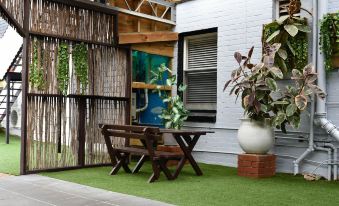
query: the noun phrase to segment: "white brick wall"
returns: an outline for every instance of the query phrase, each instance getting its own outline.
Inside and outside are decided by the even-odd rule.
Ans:
[[[187,126],[192,127],[199,127],[212,128],[216,133],[201,138],[197,145],[195,155],[198,160],[202,162],[232,166],[236,166],[236,162],[237,154],[242,152],[237,142],[236,135],[239,124],[238,119],[242,117],[243,111],[239,105],[234,103],[235,99],[222,91],[225,81],[229,79],[230,73],[236,65],[233,55],[235,51],[246,52],[251,46],[255,46],[255,57],[253,63],[258,59],[261,53],[261,45],[262,25],[271,21],[273,16],[274,9],[273,0],[192,0],[177,6],[177,24],[176,31],[180,33],[218,27],[218,81],[217,120],[215,124],[188,123]],[[278,171],[285,172],[293,172],[293,166],[292,161],[303,153],[307,146],[307,142],[293,142],[289,141],[281,143],[278,141],[273,153],[278,154]],[[339,102],[339,82],[338,84],[339,73],[335,73],[329,77],[328,86],[329,100]],[[301,166],[301,171],[312,171],[317,162],[323,161],[326,156],[321,153],[317,153],[309,157],[312,161]],[[333,105],[329,107],[329,118],[339,125],[339,105]],[[339,0],[329,0],[329,11],[335,11],[339,9]],[[326,174],[326,168],[321,168],[316,171],[322,174]],[[306,117],[302,128],[307,128],[309,124]],[[174,57],[174,71],[177,66],[177,61]],[[301,129],[307,132],[309,130]]]
[[[329,2],[328,9],[329,7],[329,12],[334,12],[339,11],[339,0],[328,0]]]
[[[238,119],[242,116],[243,110],[235,103],[235,99],[222,91],[224,83],[229,79],[231,71],[235,68],[236,64],[233,55],[235,51],[246,52],[251,46],[255,46],[255,57],[259,58],[261,50],[261,31],[262,25],[272,20],[272,0],[247,0],[243,1],[235,0],[196,0],[177,5],[177,24],[176,31],[180,33],[183,32],[192,31],[216,27],[218,27],[218,88],[217,121],[215,127],[228,128],[237,128],[239,124]],[[176,68],[176,60],[174,63]]]

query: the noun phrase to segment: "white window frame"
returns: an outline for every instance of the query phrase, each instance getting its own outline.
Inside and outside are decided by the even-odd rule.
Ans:
[[[196,71],[207,71],[211,69],[200,69],[188,70],[188,41],[193,39],[197,39],[201,38],[214,36],[218,39],[218,32],[210,32],[212,33],[201,34],[188,36],[184,37],[183,60],[183,81],[185,85],[189,85],[188,84],[186,76],[186,72],[191,71],[189,72]],[[184,92],[183,99],[185,106],[188,110],[207,111],[216,111],[217,109],[217,103],[207,103],[191,104],[187,103],[187,92]],[[217,69],[215,69],[215,72],[217,72]]]

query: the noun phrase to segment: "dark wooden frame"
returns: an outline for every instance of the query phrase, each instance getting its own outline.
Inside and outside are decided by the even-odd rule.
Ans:
[[[79,141],[78,162],[78,166],[59,168],[55,168],[30,171],[27,170],[27,147],[26,149],[27,141],[27,100],[29,96],[52,97],[65,97],[61,95],[28,93],[29,56],[30,40],[32,36],[39,38],[46,38],[44,37],[55,38],[76,42],[83,42],[89,44],[104,46],[118,47],[118,12],[115,10],[107,6],[100,3],[87,1],[88,0],[46,0],[52,2],[59,3],[70,6],[106,14],[114,16],[114,27],[113,29],[114,41],[110,44],[94,41],[79,39],[56,35],[46,34],[34,32],[29,30],[30,12],[30,0],[24,0],[23,25],[21,26],[9,12],[1,2],[0,5],[0,11],[7,18],[9,22],[18,32],[23,37],[22,62],[22,116],[21,123],[22,127],[21,134],[21,147],[20,174],[28,174],[46,171],[56,171],[88,167],[103,166],[108,164],[85,165],[85,124],[84,124],[86,117],[86,103],[87,99],[99,99],[120,101],[127,103],[126,110],[126,124],[130,124],[131,94],[131,83],[132,79],[131,75],[132,65],[132,54],[130,46],[125,46],[128,64],[127,68],[126,97],[107,97],[91,95],[70,95],[65,98],[73,98],[78,101],[79,109],[79,119],[80,117],[78,135]],[[129,144],[128,140],[125,144]]]

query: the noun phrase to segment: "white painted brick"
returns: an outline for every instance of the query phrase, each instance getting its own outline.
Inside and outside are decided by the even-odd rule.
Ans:
[[[228,96],[229,88],[225,93],[222,91],[225,82],[229,79],[231,71],[237,66],[233,56],[235,51],[243,53],[247,53],[248,49],[255,45],[255,51],[253,59],[254,63],[260,59],[261,51],[261,37],[263,24],[269,23],[273,18],[273,0],[195,0],[177,5],[177,25],[175,29],[178,33],[218,27],[218,79],[217,84],[218,88],[217,99],[217,120],[215,124],[197,123],[188,123],[188,126],[198,127],[215,128],[216,133],[201,138],[195,149],[201,152],[195,152],[196,158],[202,162],[226,165],[231,166],[236,166],[236,154],[243,153],[237,142],[236,134],[243,112],[239,102],[235,103],[235,97]],[[331,73],[328,77],[328,101],[333,102],[339,102],[339,73]],[[290,147],[276,147],[274,150],[275,153],[282,156],[287,155],[296,157],[306,150],[307,144],[298,148]],[[293,158],[279,157],[277,165],[280,172],[293,172]],[[339,105],[331,105],[328,109],[330,119],[339,126]],[[303,118],[303,122],[302,126],[299,130],[307,133],[309,129],[309,118],[306,113]],[[333,12],[339,10],[339,0],[329,0],[329,11]],[[323,161],[326,155],[316,153],[308,158],[319,162]],[[314,165],[307,164],[303,164],[301,170],[310,172],[314,169]],[[319,172],[326,175],[326,169],[320,167]],[[174,58],[173,65],[175,71],[177,66],[177,59]]]

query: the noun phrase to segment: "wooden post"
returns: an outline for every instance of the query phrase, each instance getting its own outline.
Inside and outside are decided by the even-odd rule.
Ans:
[[[29,64],[29,53],[30,43],[29,30],[30,0],[24,0],[24,19],[23,26],[25,35],[24,36],[23,42],[22,63],[22,108],[21,131],[21,147],[20,170],[20,174],[23,175],[27,173],[27,155],[26,157],[27,149],[26,147],[27,143],[27,100],[28,86]]]
[[[11,98],[10,87],[11,81],[10,72],[8,72],[7,75],[6,79],[7,85],[7,97],[6,102],[7,100],[6,105],[6,144],[9,144],[10,130],[10,115],[11,111],[10,110],[11,108],[10,104]]]
[[[78,101],[78,110],[79,114],[78,129],[78,141],[79,145],[78,154],[78,165],[82,167],[86,166],[85,165],[85,148],[86,130],[86,99],[84,98],[79,98]]]

